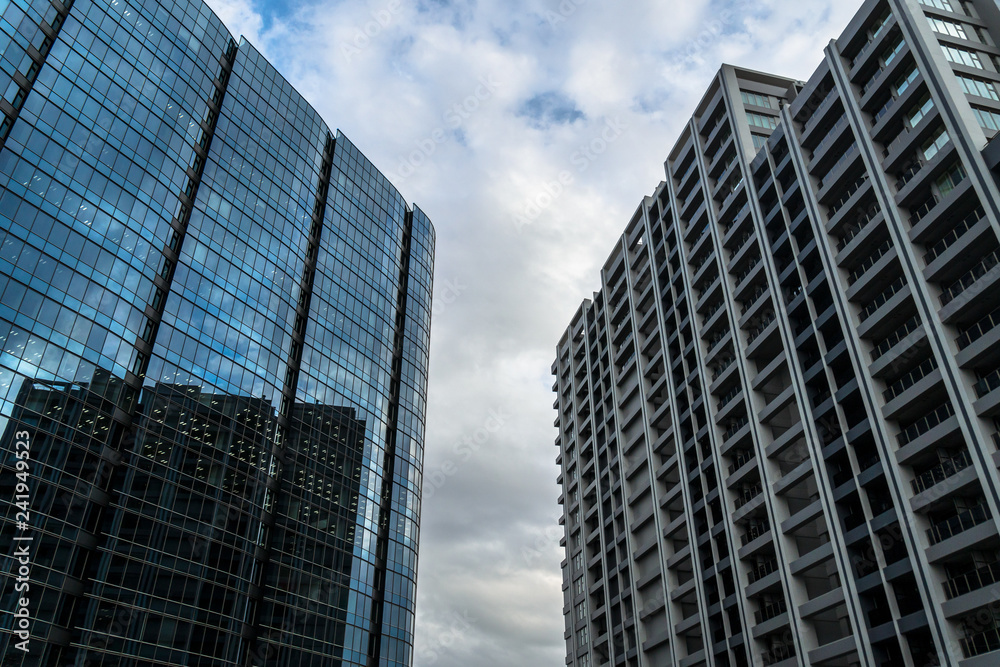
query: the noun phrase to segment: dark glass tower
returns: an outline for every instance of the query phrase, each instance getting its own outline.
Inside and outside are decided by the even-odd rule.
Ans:
[[[31,534],[30,653],[16,648],[17,561],[4,559],[0,605],[0,653],[3,665],[327,665],[402,666],[411,664],[434,229],[340,133],[333,133],[296,91],[245,41],[238,44],[202,2],[10,2],[0,11],[3,67],[0,107],[0,476],[0,544]],[[17,527],[16,440],[30,438],[30,521],[27,529]]]

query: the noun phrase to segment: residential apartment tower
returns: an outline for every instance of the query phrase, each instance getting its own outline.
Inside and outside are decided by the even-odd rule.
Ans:
[[[1000,662],[1000,202],[994,171],[1000,157],[1000,70],[1000,10],[987,0],[868,0],[806,83],[724,65],[667,158],[665,179],[638,207],[601,271],[601,290],[581,305],[558,345],[554,372],[565,535],[564,578],[567,666],[881,665],[986,667]]]

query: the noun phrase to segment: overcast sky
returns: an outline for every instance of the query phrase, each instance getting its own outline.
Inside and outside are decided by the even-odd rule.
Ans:
[[[637,0],[613,2],[609,0],[348,0],[302,3],[291,0],[207,0],[236,35],[246,35],[317,109],[331,127],[341,129],[393,182],[409,202],[419,204],[437,226],[437,253],[417,610],[416,667],[557,667],[564,664],[557,488],[550,367],[558,340],[581,301],[599,287],[599,270],[632,213],[663,177],[663,161],[722,61],[806,80],[821,60],[823,47],[844,29],[861,0]]]

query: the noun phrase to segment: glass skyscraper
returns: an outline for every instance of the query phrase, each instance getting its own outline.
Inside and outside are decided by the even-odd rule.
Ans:
[[[411,661],[434,241],[433,228],[343,135],[335,132],[247,41],[236,42],[215,15],[200,1],[18,0],[0,3],[0,138],[0,496],[3,500],[0,544],[30,538],[30,594],[19,589],[19,560],[4,559],[0,605],[0,665],[319,665],[410,666]],[[25,596],[30,619],[29,652],[23,652],[19,609]],[[18,445],[27,440],[28,475],[18,477]],[[16,503],[26,478],[30,499],[27,523]]]

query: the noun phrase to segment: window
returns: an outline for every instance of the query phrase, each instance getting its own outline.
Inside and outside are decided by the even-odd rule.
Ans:
[[[916,127],[920,122],[934,107],[933,101],[926,93],[922,99],[915,106],[914,110],[910,112],[908,119],[910,127]]]
[[[584,595],[586,588],[585,577],[581,576],[575,580],[574,585],[574,591],[576,595]]]
[[[774,116],[769,116],[747,111],[747,118],[750,125],[767,129],[774,129],[777,125],[777,120]]]
[[[869,43],[874,42],[885,28],[892,16],[892,13],[888,13],[879,21],[879,25],[873,30],[871,38],[869,39]]]
[[[956,74],[959,82],[966,94],[974,95],[1000,101],[994,82],[991,82],[966,76],[960,74]]]
[[[1000,131],[1000,114],[992,110],[973,106],[972,108],[981,127],[985,129],[989,129],[995,131]]]
[[[766,144],[768,137],[764,135],[760,135],[753,133],[751,134],[755,150],[759,150]]]
[[[984,69],[978,53],[964,49],[942,44],[942,48],[946,57],[950,62],[980,69]]]
[[[925,160],[931,160],[948,142],[950,137],[942,127],[934,136],[923,144],[922,150]]]
[[[573,563],[574,571],[582,571],[584,567],[585,559],[583,552],[580,552],[575,555],[573,559]]]
[[[918,70],[914,67],[909,73],[897,80],[894,87],[897,96],[902,94],[916,78],[918,74]]]
[[[576,613],[576,617],[578,621],[583,621],[587,619],[587,605],[586,601],[581,602],[575,606]]]
[[[939,189],[941,197],[945,197],[966,178],[966,174],[964,169],[957,161],[943,174],[937,179],[936,183]]]
[[[759,94],[745,91],[741,91],[741,96],[744,104],[768,108],[773,108],[770,102],[770,98]]]
[[[577,640],[578,647],[586,646],[589,642],[589,627],[585,625],[585,626],[578,631],[577,636]]]
[[[882,57],[885,66],[888,66],[895,58],[903,48],[905,44],[905,42],[901,37],[894,46],[888,48],[883,52]]]
[[[952,6],[950,0],[918,0],[919,4],[951,12],[955,11]]]
[[[930,24],[935,33],[944,34],[963,39],[968,39],[965,27],[961,24],[950,21],[940,19],[931,17],[927,17]]]

